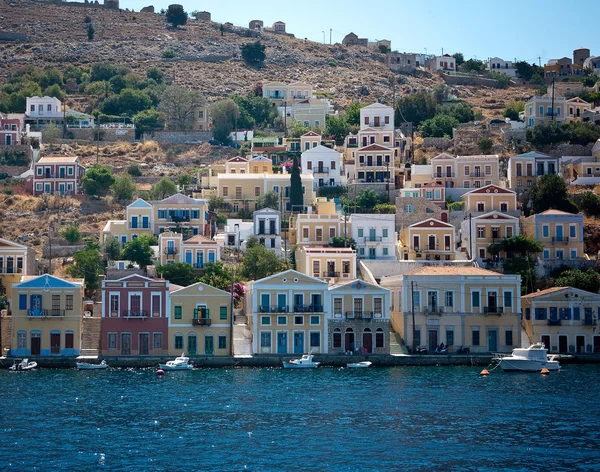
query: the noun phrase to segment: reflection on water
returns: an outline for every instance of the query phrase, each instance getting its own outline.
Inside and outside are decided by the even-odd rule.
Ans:
[[[158,378],[152,370],[65,371],[52,370],[18,373],[0,372],[4,407],[1,418],[0,469],[5,470],[273,470],[538,470],[597,470],[600,420],[598,366],[570,366],[562,372],[545,377],[538,374],[511,374],[495,371],[488,377],[479,377],[478,368],[458,367],[342,369],[326,368],[304,371],[276,369],[204,369],[191,372],[170,372]]]

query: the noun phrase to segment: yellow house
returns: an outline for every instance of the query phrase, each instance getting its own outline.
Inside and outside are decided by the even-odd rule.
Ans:
[[[18,283],[23,275],[33,275],[37,274],[37,270],[35,258],[35,252],[33,248],[1,238],[0,239],[0,279],[4,288],[6,296],[10,303],[12,299],[12,285]]]
[[[290,220],[290,240],[291,244],[301,246],[328,246],[331,240],[335,237],[351,236],[352,233],[349,221],[345,222],[345,217],[335,212],[335,202],[317,202],[317,206],[316,213],[301,213],[293,216]]]
[[[284,101],[291,105],[292,102],[305,99],[312,98],[313,94],[313,90],[311,85],[303,82],[292,82],[288,84],[276,81],[266,81],[262,87],[262,93],[264,97],[278,104],[282,104]]]
[[[399,251],[399,258],[403,260],[455,260],[456,256],[455,247],[455,229],[453,225],[436,219],[431,218],[421,222],[414,224],[402,229],[400,233],[400,239],[398,247]]]
[[[542,259],[546,261],[554,261],[558,263],[563,260],[573,260],[585,257],[584,248],[584,241],[583,214],[573,214],[557,210],[551,209],[542,213],[531,216],[525,219],[525,231],[528,236],[533,237],[543,245]]]
[[[509,157],[507,173],[509,187],[519,189],[531,187],[537,178],[547,174],[558,174],[559,170],[559,158],[535,151]]]
[[[310,247],[302,246],[297,249],[295,254],[297,271],[318,278],[340,280],[346,279],[350,280],[356,278],[356,250],[349,248],[319,247]]]
[[[600,139],[598,139],[592,148],[592,156],[564,156],[561,160],[561,165],[563,170],[564,178],[566,179],[571,183],[577,184],[578,178],[595,178],[590,182],[589,180],[584,183],[589,184],[597,183],[600,176]]]
[[[225,173],[230,174],[242,174],[249,173],[249,161],[241,156],[237,156],[230,159],[226,162]]]
[[[592,110],[592,105],[579,97],[575,97],[570,99],[566,100],[566,121],[581,121],[584,113],[586,111]]]
[[[398,308],[392,314],[392,328],[405,340],[407,346],[426,346],[430,353],[442,342],[453,352],[461,346],[469,347],[472,353],[493,352],[511,352],[513,348],[520,344],[521,282],[520,275],[506,275],[475,267],[427,266],[398,276],[382,277],[380,285],[391,290],[394,298],[392,305]]]
[[[464,211],[472,213],[487,213],[493,211],[497,211],[503,213],[512,213],[518,211],[516,194],[514,191],[500,187],[496,185],[489,185],[466,193],[460,198],[465,202]]]
[[[331,310],[328,319],[328,352],[334,354],[348,353],[377,354],[389,354],[390,328],[390,292],[385,288],[359,280],[352,280],[339,285],[329,286],[329,293]]]
[[[523,296],[521,300],[524,315],[522,324],[531,342],[542,342],[550,352],[571,353],[600,353],[600,334],[597,329],[600,300],[600,295],[571,287],[554,287]]]
[[[12,336],[11,355],[18,357],[55,356],[79,356],[81,349],[84,285],[83,279],[69,280],[63,279],[47,274],[39,276],[23,276],[20,283],[13,285],[12,324]]]
[[[253,352],[257,354],[301,354],[311,351],[315,353],[328,353],[326,315],[329,311],[328,283],[324,281],[293,270],[288,270],[250,283],[246,292],[246,304],[248,312],[248,322],[253,334]]]
[[[251,158],[248,164],[249,169],[249,173],[254,174],[260,174],[265,173],[270,174],[274,173],[272,167],[273,165],[271,160],[263,156],[256,156]]]
[[[362,147],[353,152],[355,161],[355,170],[357,182],[389,182],[394,174],[394,148],[384,146],[377,144],[372,144],[365,147]]]
[[[261,196],[271,191],[277,193],[280,197],[283,204],[283,208],[288,211],[291,210],[289,201],[290,187],[290,174],[272,174],[264,173],[254,174],[218,174],[218,195],[231,205],[233,212],[237,213],[242,210],[253,211],[256,209],[256,199]],[[305,175],[301,175],[305,206],[311,205],[315,202],[316,194],[313,187],[314,179],[312,175]]]
[[[493,211],[488,213],[471,217],[463,221],[461,225],[461,233],[462,247],[466,247],[468,258],[490,259],[495,256],[488,252],[491,244],[500,244],[504,238],[509,238],[519,234],[519,218],[496,211]],[[505,259],[507,256],[505,252],[501,251],[496,259]]]
[[[216,262],[220,260],[220,248],[216,241],[212,240],[201,235],[197,235],[183,241],[183,234],[167,231],[159,234],[159,259],[161,265],[177,262],[183,263],[184,262],[196,269],[203,269],[206,262]]]
[[[169,319],[168,324],[169,340],[169,355],[180,355],[183,351],[188,355],[232,355],[231,336],[231,294],[206,284],[199,282],[177,290],[170,293]]]

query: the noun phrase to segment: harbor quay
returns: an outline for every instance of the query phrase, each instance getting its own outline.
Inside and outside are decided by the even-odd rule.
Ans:
[[[489,354],[463,355],[450,354],[412,355],[354,355],[350,356],[342,355],[327,355],[323,354],[313,356],[324,367],[344,367],[350,362],[370,361],[376,367],[414,366],[424,367],[459,366],[489,366],[493,361],[493,355]],[[233,367],[266,368],[277,368],[282,366],[282,362],[290,359],[294,355],[257,355],[244,357],[226,356],[190,356],[190,361],[196,368],[224,368]],[[104,360],[112,368],[151,368],[167,361],[169,357],[158,357],[150,356],[140,357],[104,356],[97,359],[99,361]],[[41,356],[34,359],[41,368],[67,369],[76,367],[76,363],[82,361],[82,357],[63,357]],[[594,354],[578,355],[570,359],[562,359],[560,363],[600,363],[600,355]],[[0,357],[0,368],[8,368],[16,362],[18,358],[10,357]]]

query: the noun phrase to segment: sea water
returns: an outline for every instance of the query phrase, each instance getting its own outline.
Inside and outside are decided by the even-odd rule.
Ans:
[[[524,470],[600,470],[600,366],[568,366],[561,372],[547,375],[493,371],[489,377],[479,376],[480,368],[458,367],[411,367],[352,369],[324,368],[301,370],[235,368],[169,372],[160,378],[153,370],[130,370],[84,371],[42,369],[32,372],[0,372],[1,411],[0,422],[0,471],[87,471],[98,470],[133,471],[266,471],[465,470],[469,471]]]

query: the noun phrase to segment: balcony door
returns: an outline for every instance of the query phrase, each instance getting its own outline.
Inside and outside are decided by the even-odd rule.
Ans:
[[[313,309],[313,312],[318,312],[322,311],[322,303],[321,294],[312,294],[311,297],[311,305]]]
[[[30,296],[30,307],[31,315],[34,316],[41,316],[42,314],[42,296],[39,294],[34,294]]]
[[[431,250],[435,250],[436,248],[436,237],[432,235],[428,237],[428,249]]]
[[[496,292],[492,292],[488,293],[488,307],[490,312],[495,312],[496,309],[498,305],[497,304],[497,296]]]
[[[438,305],[438,295],[437,291],[428,291],[428,306],[430,311],[437,311]]]
[[[363,305],[363,299],[361,298],[356,298],[353,300],[354,314],[355,318],[358,317],[362,317]]]
[[[298,294],[294,294],[294,311],[297,312],[303,311],[304,299],[304,294],[300,293]]]

